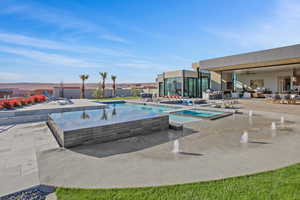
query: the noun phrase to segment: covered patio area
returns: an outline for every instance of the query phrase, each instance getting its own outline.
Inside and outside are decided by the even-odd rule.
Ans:
[[[251,97],[259,98],[263,98],[267,97],[271,94],[294,94],[299,95],[300,89],[300,64],[295,64],[293,65],[285,65],[268,67],[264,67],[244,69],[240,69],[225,71],[221,71],[221,90],[231,92],[242,93],[251,93]]]
[[[211,89],[214,91],[219,91],[223,93],[225,97],[228,96],[238,98],[242,97],[245,98],[250,98],[254,97],[261,98],[271,97],[277,99],[284,99],[288,100],[291,98],[296,98],[300,93],[300,45],[289,46],[277,48],[223,57],[199,61],[199,62],[193,65],[194,70],[207,70],[210,72],[211,82]],[[285,102],[281,100],[277,102]]]

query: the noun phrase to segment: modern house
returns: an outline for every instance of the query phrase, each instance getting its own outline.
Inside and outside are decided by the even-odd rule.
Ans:
[[[182,91],[193,90],[188,93],[175,93],[180,96],[198,97],[202,97],[202,92],[206,89],[206,85],[212,90],[239,92],[240,91],[265,90],[273,93],[278,92],[280,93],[300,90],[300,44],[297,45],[289,46],[254,52],[223,57],[204,60],[191,64],[194,71],[189,71],[188,76],[180,76],[181,79],[186,77],[189,78],[191,73],[196,79],[197,85],[193,89],[183,83],[182,85],[183,89]],[[173,94],[170,90],[174,91],[177,86],[174,82],[172,84],[167,80],[172,80],[172,78],[179,77],[180,71],[174,71],[161,74],[157,76],[157,83],[159,86],[159,92],[160,96]],[[197,95],[187,95],[191,93]],[[209,83],[205,83],[207,79]]]
[[[156,79],[156,80],[158,91],[159,96],[163,96],[172,95],[188,97],[201,97],[202,93],[202,91],[206,91],[210,86],[210,80],[209,73],[200,71],[200,70],[193,71],[189,70],[179,70],[175,71],[172,71],[163,73],[158,75]]]

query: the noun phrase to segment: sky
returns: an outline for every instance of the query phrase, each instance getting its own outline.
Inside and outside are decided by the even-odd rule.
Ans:
[[[294,0],[180,0],[67,0],[63,1],[59,0],[36,1],[26,0],[0,0],[0,83],[17,82],[80,82],[79,74],[89,74],[90,78],[87,82],[100,82],[99,72],[108,72],[108,83],[111,75],[117,75],[117,82],[154,82],[156,75],[165,71],[184,69],[192,69],[190,63],[205,59],[296,44],[300,43],[300,0]]]

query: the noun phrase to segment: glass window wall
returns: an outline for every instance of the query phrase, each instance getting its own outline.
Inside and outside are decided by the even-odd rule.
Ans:
[[[200,77],[198,81],[199,94],[197,95],[200,97],[202,97],[202,92],[206,92],[209,88],[210,90],[210,73],[208,72],[199,72],[199,77]]]
[[[199,72],[199,76],[200,78],[189,77],[181,78],[183,77],[166,78],[165,77],[164,82],[160,82],[159,85],[159,96],[174,95],[188,97],[192,98],[201,97],[202,97],[202,92],[204,92],[208,89],[210,88],[210,74],[208,73]],[[183,95],[182,93],[183,90]]]
[[[197,97],[197,78],[193,78],[187,77],[185,78],[184,79],[184,96],[189,97]]]
[[[159,82],[159,95],[160,97],[164,96],[164,86],[163,82]]]
[[[164,82],[165,84],[164,83],[165,89],[165,95],[176,95],[181,96],[182,94],[182,78],[178,77],[174,77],[176,78],[166,78]]]

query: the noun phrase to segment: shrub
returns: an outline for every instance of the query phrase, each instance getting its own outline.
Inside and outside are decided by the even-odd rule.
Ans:
[[[21,99],[20,102],[22,106],[28,105],[27,104],[26,99]]]
[[[13,99],[15,100],[11,100],[11,103],[13,107],[17,107],[21,106],[21,104],[19,100],[17,99]]]
[[[28,104],[32,104],[45,101],[46,99],[47,98],[43,95],[37,95],[26,98],[20,98],[12,99],[8,100],[0,101],[0,110],[4,108],[10,109],[15,107],[24,106]]]
[[[32,104],[32,100],[30,98],[26,98],[28,99],[25,99],[27,105],[28,104]]]
[[[93,97],[97,98],[101,98],[103,95],[103,93],[101,89],[98,88],[94,90],[93,93]]]
[[[3,101],[2,105],[3,107],[4,108],[9,109],[13,108],[13,106],[10,101]]]
[[[35,103],[36,103],[40,102],[39,98],[35,96],[34,95],[33,100]]]

